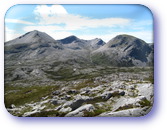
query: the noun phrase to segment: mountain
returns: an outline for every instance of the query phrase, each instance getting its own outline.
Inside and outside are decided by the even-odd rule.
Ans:
[[[58,40],[55,40],[47,34],[43,32],[40,32],[35,30],[27,33],[15,39],[5,43],[5,80],[11,82],[20,80],[30,81],[35,84],[36,84],[39,79],[39,83],[45,83],[57,80],[58,79],[74,77],[80,74],[89,74],[93,68],[101,66],[118,67],[125,67],[138,66],[142,67],[149,66],[153,66],[153,45],[150,45],[138,38],[128,35],[119,35],[112,39],[106,43],[102,39],[97,38],[90,40],[85,40],[78,38],[75,36],[70,36],[66,38]]]
[[[62,45],[63,43],[63,46],[67,48],[74,49],[74,50],[77,49],[82,49],[93,50],[97,49],[105,44],[105,42],[101,39],[97,38],[90,40],[86,40],[80,39],[77,37],[72,35],[72,36],[67,37],[63,39],[57,41],[60,42]]]
[[[92,61],[96,64],[107,64],[115,66],[146,66],[152,64],[153,64],[153,47],[148,44],[142,40],[138,38],[128,35],[118,35],[112,39],[107,43],[103,46],[96,50],[91,53]]]
[[[63,46],[47,34],[43,32],[40,32],[36,30],[29,32],[15,39],[5,43],[5,60],[7,61],[6,64],[12,64],[24,63],[28,62],[32,63],[36,61],[40,61],[46,59],[51,56],[60,57],[58,56],[59,55],[55,56],[55,52],[60,52],[58,51],[63,50]]]
[[[104,64],[114,66],[144,66],[153,65],[153,45],[149,44],[142,40],[133,36],[127,35],[119,35],[115,37],[106,43],[101,39],[97,38],[90,40],[84,40],[79,38],[75,36],[70,36],[59,40],[55,40],[47,34],[43,32],[41,32],[34,30],[23,35],[15,39],[5,43],[5,54],[6,64],[11,64],[9,63],[15,64],[23,62],[24,63],[28,61],[32,63],[35,61],[43,62],[46,61],[51,63],[54,61],[61,62],[65,62],[70,60],[74,60],[76,62],[83,62],[88,63],[95,65]]]
[[[61,43],[66,44],[71,44],[73,42],[78,42],[76,41],[80,42],[81,40],[75,36],[73,35],[68,37],[67,37],[63,39],[57,41],[63,42]]]
[[[47,34],[46,33],[35,30],[30,32],[29,32],[15,39],[5,43],[5,45],[12,45],[16,44],[31,43],[46,43],[55,42],[55,40]]]
[[[92,50],[94,50],[100,47],[105,44],[105,42],[98,38],[90,40],[86,40],[80,39],[75,36],[70,36],[66,38],[59,40],[55,40],[47,34],[46,33],[35,30],[30,32],[29,32],[15,39],[5,43],[5,60],[8,61],[4,63],[7,65],[11,65],[26,64],[33,64],[37,63],[42,64],[44,63],[51,64],[55,62],[60,62],[58,63],[65,62],[74,62],[78,63],[82,62],[87,63],[91,61],[89,57]]]

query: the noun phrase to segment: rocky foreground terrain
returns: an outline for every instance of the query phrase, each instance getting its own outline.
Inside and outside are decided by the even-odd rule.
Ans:
[[[79,79],[68,81],[56,81],[54,86],[38,86],[14,87],[10,87],[6,86],[5,97],[5,101],[8,111],[12,114],[16,116],[53,116],[51,117],[58,116],[117,116],[141,116],[147,114],[150,110],[152,106],[153,102],[153,85],[152,68],[138,68],[133,68],[108,68],[102,71],[102,67],[99,71],[104,74],[91,77],[91,78]],[[110,73],[112,69],[117,71]],[[96,72],[92,72],[93,75]]]
[[[8,111],[14,116],[33,117],[71,117],[75,116],[84,117],[89,117],[98,116],[102,117],[111,116],[142,116],[146,114],[150,111],[153,104],[153,85],[154,81],[153,74],[153,45],[145,43],[144,41],[135,37],[127,35],[118,35],[107,43],[98,38],[90,40],[86,40],[80,39],[75,36],[71,36],[60,40],[55,40],[45,33],[42,32],[36,31],[29,32],[15,39],[5,43],[5,105]]]

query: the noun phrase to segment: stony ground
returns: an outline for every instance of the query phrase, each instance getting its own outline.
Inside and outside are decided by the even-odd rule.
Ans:
[[[55,81],[54,85],[46,86],[17,86],[10,86],[9,84],[5,86],[5,104],[7,109],[11,114],[15,116],[32,117],[57,117],[55,116],[64,117],[71,117],[75,116],[84,117],[101,116],[99,117],[114,116],[143,116],[149,112],[153,104],[153,73],[150,68],[140,69],[136,71],[136,68],[130,68],[130,70],[122,71],[118,71],[110,73],[106,73],[102,75],[98,75],[87,78],[83,78],[79,77],[78,79],[66,81]],[[111,70],[105,70],[109,72]]]

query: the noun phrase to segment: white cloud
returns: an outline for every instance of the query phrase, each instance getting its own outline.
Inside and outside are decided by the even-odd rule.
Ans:
[[[37,26],[27,26],[22,29],[26,32],[28,32],[34,30],[43,31],[41,32],[45,32],[52,31],[50,32],[59,31],[64,31],[64,29],[63,28],[59,26],[54,26],[56,25],[52,26],[54,25],[49,25],[41,26],[43,25],[39,26],[35,25]]]
[[[40,5],[36,7],[34,11],[35,16],[36,14],[36,19],[41,21],[39,22],[42,24],[50,24],[55,23],[55,20],[54,19],[50,19],[57,16],[64,15],[68,14],[64,7],[60,5],[54,5],[50,6],[44,5]]]
[[[5,28],[5,42],[11,40],[12,40],[20,36],[22,34],[15,32],[15,30],[10,29],[6,27]]]
[[[8,23],[15,23],[22,24],[33,25],[33,23],[26,21],[15,19],[5,19],[5,22]]]
[[[57,24],[63,24],[66,26],[62,28],[65,30],[75,30],[85,28],[89,28],[104,27],[122,26],[126,26],[124,25],[130,24],[131,20],[132,19],[118,18],[109,18],[97,19],[93,19],[88,17],[84,17],[79,15],[75,15],[67,13],[67,12],[63,6],[59,5],[55,5],[48,7],[50,6],[43,5],[39,5],[41,6],[37,6],[34,12],[36,16],[36,17],[40,22],[38,23],[42,25]]]
[[[63,14],[67,14],[67,12],[63,6],[59,5],[54,5],[50,6],[44,5],[40,5],[36,7],[34,11],[35,14],[40,16],[43,17],[50,15],[53,16]]]
[[[135,36],[144,40],[147,42],[152,43],[153,41],[153,37],[152,30],[146,31],[148,30],[144,30],[145,26],[149,26],[152,25],[152,21],[134,21],[133,19],[117,18],[100,18],[102,19],[85,17],[78,15],[69,14],[63,6],[59,5],[54,5],[50,6],[44,5],[40,5],[35,8],[34,12],[35,16],[39,21],[38,25],[30,22],[21,20],[13,19],[6,19],[5,22],[16,23],[25,24],[25,25],[22,29],[23,31],[28,32],[34,30],[38,30],[44,32],[45,32],[51,36],[56,39],[59,39],[64,38],[71,35],[75,35],[80,38],[89,40],[90,39],[96,38],[100,38],[107,42],[117,35],[122,34],[127,34]],[[120,32],[110,31],[110,33],[104,34],[102,33],[98,35],[94,35],[87,33],[83,33],[83,35],[76,34],[77,30],[98,28],[99,27],[106,27],[110,28],[111,31],[113,26],[114,27],[118,27]],[[10,40],[20,35],[13,30],[6,29],[6,40]],[[75,34],[71,32],[69,31],[75,31]],[[61,24],[63,25],[58,25]]]

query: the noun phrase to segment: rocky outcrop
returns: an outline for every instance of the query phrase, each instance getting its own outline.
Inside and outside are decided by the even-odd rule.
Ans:
[[[149,107],[145,107],[143,108],[133,108],[125,110],[114,112],[108,112],[100,114],[99,117],[137,117],[146,115],[146,114],[151,110],[147,108]]]
[[[64,116],[69,117],[77,117],[75,116],[80,117],[81,117],[85,115],[85,113],[89,112],[93,112],[95,109],[95,107],[91,104],[88,104],[84,105],[73,111],[68,113],[68,114]]]
[[[137,81],[128,82],[122,81],[124,82],[115,81],[111,83],[110,82],[100,85],[93,87],[84,87],[80,90],[70,89],[74,92],[74,90],[78,92],[76,93],[71,93],[69,96],[69,89],[66,89],[66,87],[62,88],[59,90],[54,91],[49,95],[46,97],[41,98],[40,102],[28,103],[24,104],[26,105],[16,106],[13,103],[9,109],[7,110],[11,113],[15,115],[22,116],[33,116],[42,113],[52,113],[52,114],[56,113],[58,117],[59,115],[68,116],[142,116],[146,114],[149,112],[152,106],[153,102],[153,84],[149,83],[146,81],[142,83],[134,84],[133,83]],[[129,94],[129,92],[133,92],[134,94],[133,95]],[[64,94],[61,95],[62,91],[61,92],[62,89]]]

